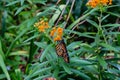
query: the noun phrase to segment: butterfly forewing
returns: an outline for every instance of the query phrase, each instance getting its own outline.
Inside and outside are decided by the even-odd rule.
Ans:
[[[56,45],[56,49],[57,55],[63,57],[65,62],[68,62],[69,64],[69,57],[67,51],[66,46],[64,42],[64,40],[62,40],[58,41],[58,44]]]

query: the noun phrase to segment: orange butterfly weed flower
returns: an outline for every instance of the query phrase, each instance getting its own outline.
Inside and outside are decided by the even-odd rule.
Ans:
[[[56,27],[55,27],[51,30],[50,35],[50,36],[54,36],[54,34],[56,31]]]
[[[63,28],[59,27],[58,28],[54,27],[50,32],[50,36],[53,37],[54,41],[57,41],[62,40],[63,30]]]
[[[44,32],[45,30],[45,29],[49,28],[49,26],[48,22],[44,21],[45,20],[41,20],[33,25],[36,27],[37,27],[40,32]]]
[[[100,5],[104,6],[109,5],[113,4],[112,3],[112,0],[89,0],[87,3],[87,5],[93,8],[94,8]]]
[[[58,35],[54,38],[54,41],[57,41],[62,40],[62,37]]]
[[[57,30],[57,34],[60,36],[64,35],[63,34],[63,28],[58,27]]]

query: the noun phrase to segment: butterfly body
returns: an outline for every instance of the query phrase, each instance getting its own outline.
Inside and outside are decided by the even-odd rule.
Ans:
[[[64,40],[61,40],[57,41],[58,43],[56,46],[56,51],[57,55],[63,57],[65,62],[69,63],[69,58],[66,46]]]

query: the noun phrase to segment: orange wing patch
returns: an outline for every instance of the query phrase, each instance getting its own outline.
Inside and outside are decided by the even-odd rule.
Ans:
[[[62,40],[58,41],[58,44],[56,46],[56,51],[57,55],[63,57],[65,62],[69,63],[69,57],[67,51],[66,46],[64,42],[64,40]]]

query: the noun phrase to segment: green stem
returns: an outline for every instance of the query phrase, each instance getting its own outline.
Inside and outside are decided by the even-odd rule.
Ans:
[[[101,22],[102,18],[101,20],[102,16],[102,11],[100,7],[100,11],[101,11],[99,19],[98,18],[99,24],[99,33],[100,31],[102,35],[106,44],[107,44],[107,39],[105,38],[104,31],[102,28],[102,20]]]

